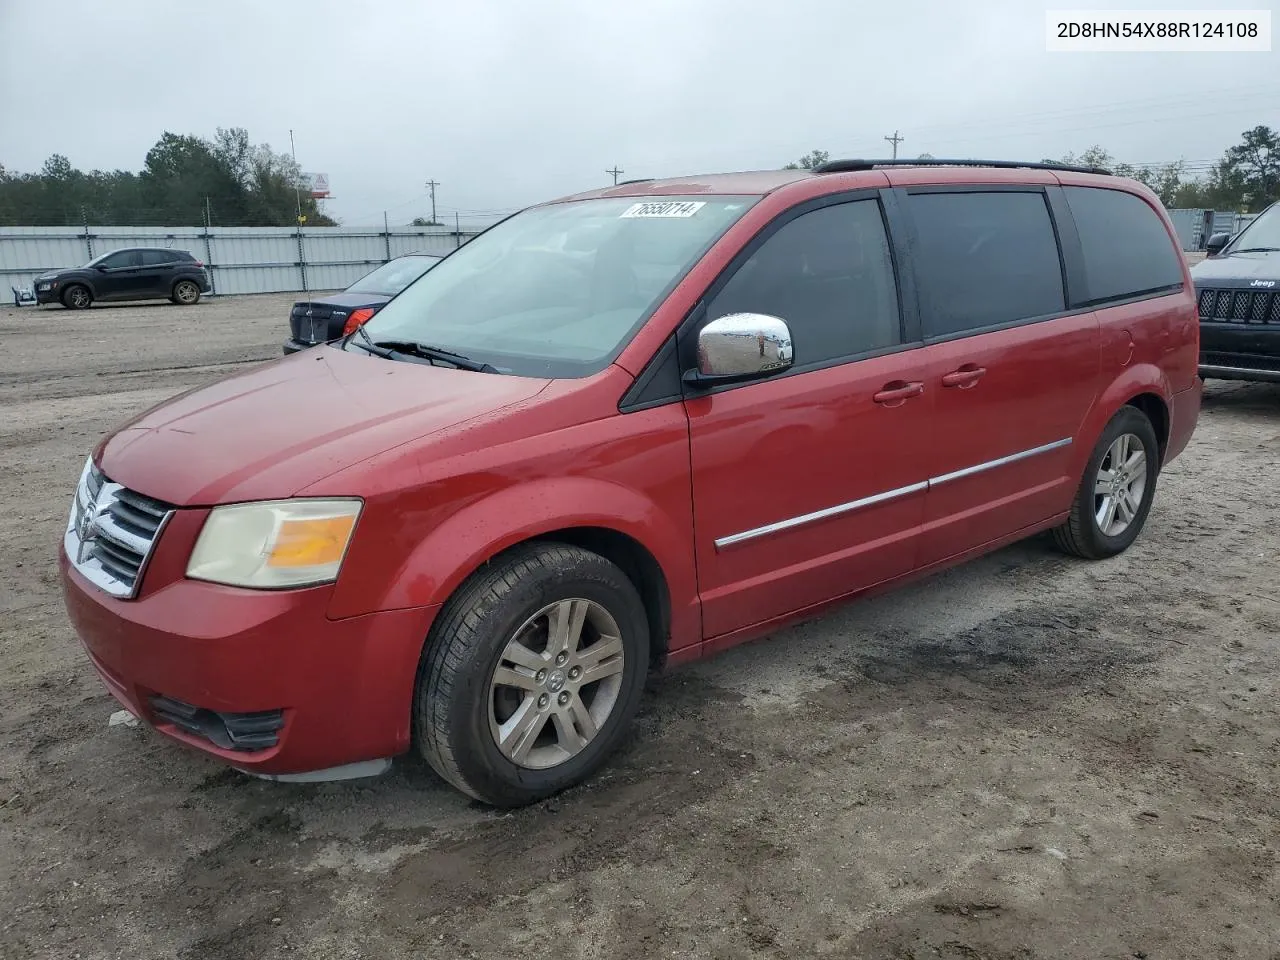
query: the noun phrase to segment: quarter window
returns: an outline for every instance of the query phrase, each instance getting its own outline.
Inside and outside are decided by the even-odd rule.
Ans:
[[[796,366],[847,357],[895,345],[901,342],[898,300],[890,250],[878,201],[858,200],[822,207],[794,218],[779,228],[743,263],[708,305],[707,319],[745,312],[765,314],[782,318],[791,329]]]
[[[1080,237],[1090,304],[1179,288],[1183,280],[1180,257],[1163,223],[1153,209],[1138,196],[1122,191],[1088,187],[1065,187],[1064,192]]]
[[[914,259],[921,298],[924,337],[950,336],[1060,312],[1065,309],[1064,285],[1056,237],[1046,202],[1042,192],[995,191],[991,192],[925,193],[909,195],[908,206],[919,242]]]

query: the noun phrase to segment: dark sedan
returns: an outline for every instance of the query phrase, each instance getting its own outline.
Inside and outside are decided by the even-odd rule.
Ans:
[[[194,305],[203,293],[211,292],[211,283],[202,263],[185,250],[155,248],[125,248],[105,253],[82,266],[48,272],[37,277],[33,285],[37,304],[59,303],[70,309],[85,309],[95,301],[167,299],[182,305]]]
[[[380,266],[341,292],[323,297],[298,301],[292,308],[290,319],[290,337],[284,344],[284,354],[290,354],[318,344],[332,341],[352,332],[371,317],[387,302],[422,275],[443,257],[435,255],[414,253],[396,258]]]

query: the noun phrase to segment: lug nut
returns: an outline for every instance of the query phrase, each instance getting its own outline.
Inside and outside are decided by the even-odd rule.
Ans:
[[[557,701],[560,706],[564,706],[569,702],[570,696],[567,691],[562,691],[558,696]]]
[[[538,699],[538,706],[542,708],[547,706],[549,702],[549,696],[544,693]]]
[[[555,661],[557,665],[562,665],[567,662],[568,656],[567,651],[561,651],[557,656]]]
[[[540,669],[537,673],[535,678],[536,682],[541,683],[546,680],[547,672],[545,669]]]
[[[569,670],[568,675],[570,680],[576,680],[582,675],[582,669],[578,665]]]

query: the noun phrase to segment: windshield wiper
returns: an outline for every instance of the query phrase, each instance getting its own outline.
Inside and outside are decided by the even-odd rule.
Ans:
[[[476,372],[500,373],[499,369],[488,363],[477,361],[464,355],[415,341],[378,341],[374,343],[375,347],[411,354],[433,361],[438,360],[451,364],[460,369]]]
[[[474,360],[464,355],[415,341],[403,340],[374,341],[362,324],[355,332],[363,341],[362,348],[384,358],[393,359],[396,352],[418,357],[432,362],[439,361],[451,364],[457,368],[473,372],[502,373],[499,369],[488,363]]]
[[[1265,252],[1280,252],[1280,247],[1251,247],[1232,251],[1232,253]]]

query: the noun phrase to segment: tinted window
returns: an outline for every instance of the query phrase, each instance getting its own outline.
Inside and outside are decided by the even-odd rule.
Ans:
[[[1043,194],[1023,192],[919,193],[907,198],[919,241],[915,261],[923,312],[923,329],[926,337],[943,336],[1053,313],[1065,310],[1064,288],[1056,238]]]
[[[170,252],[161,250],[144,250],[142,253],[142,261],[143,265],[151,265],[170,264],[176,262],[179,258],[174,254]]]
[[[756,250],[708,305],[708,320],[739,312],[763,313],[784,319],[791,328],[795,363],[799,365],[848,356],[900,343],[900,329],[896,288],[888,243],[878,203],[868,199],[828,206],[801,215],[782,226]]]
[[[1065,187],[1064,191],[1081,240],[1090,301],[1121,298],[1179,285],[1183,280],[1179,253],[1160,219],[1152,208],[1139,197],[1122,191],[1084,187]]]
[[[114,252],[103,257],[96,261],[98,265],[108,268],[114,268],[136,266],[141,265],[141,251],[135,250],[125,250]]]

